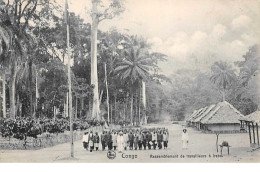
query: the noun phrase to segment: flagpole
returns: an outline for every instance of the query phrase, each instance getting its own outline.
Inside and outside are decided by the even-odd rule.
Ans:
[[[70,133],[71,141],[70,139],[71,147],[70,156],[73,157],[74,157],[74,148],[73,131],[73,122],[72,105],[72,99],[71,82],[71,77],[70,60],[71,51],[70,48],[70,43],[69,26],[69,19],[68,4],[68,0],[66,0],[65,9],[66,24],[67,34],[67,55],[68,59],[67,63],[68,73],[68,79],[69,95],[68,94],[69,100],[69,108],[70,125]]]

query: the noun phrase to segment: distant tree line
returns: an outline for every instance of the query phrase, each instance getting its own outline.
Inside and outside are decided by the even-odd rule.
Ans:
[[[240,111],[242,114],[247,115],[259,109],[260,104],[259,89],[259,62],[260,58],[258,45],[254,45],[249,48],[247,53],[242,56],[243,60],[232,63],[230,63],[223,61],[218,61],[213,64],[208,72],[201,72],[200,69],[184,70],[179,70],[170,76],[171,84],[167,85],[168,90],[163,92],[160,99],[161,111],[162,111],[173,119],[178,120],[183,120],[185,116],[191,114],[194,110],[222,101],[227,101]]]

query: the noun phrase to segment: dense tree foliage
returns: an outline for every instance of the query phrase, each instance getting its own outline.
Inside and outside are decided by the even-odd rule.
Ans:
[[[194,110],[219,102],[224,100],[229,102],[243,114],[247,115],[255,111],[259,108],[259,64],[259,54],[258,45],[251,46],[247,53],[241,58],[245,59],[234,63],[233,64],[221,61],[213,63],[211,68],[204,72],[197,70],[179,70],[170,76],[171,84],[160,88],[162,96],[162,98],[158,98],[159,102],[156,109],[159,117],[161,111],[167,118],[167,115],[173,119],[178,120],[183,120],[187,115],[191,114]],[[166,93],[163,93],[163,90],[167,90]]]
[[[67,88],[66,51],[66,29],[62,9],[55,1],[44,0],[22,1],[1,1],[1,47],[0,51],[2,68],[7,63],[9,67],[3,68],[2,73],[7,74],[7,79],[6,83],[9,83],[6,89],[9,96],[6,101],[7,111],[7,117],[28,117],[37,118],[42,117],[55,118],[59,116],[66,116],[67,96],[68,86]],[[101,111],[100,114],[108,121],[108,106],[110,107],[111,119],[112,123],[128,123],[133,120],[137,123],[140,122],[140,117],[146,114],[141,101],[142,97],[140,93],[142,81],[158,83],[167,77],[158,74],[158,61],[163,60],[165,55],[151,51],[151,47],[143,38],[121,33],[114,29],[107,32],[98,31],[97,36],[97,59],[99,91],[99,99]],[[95,86],[91,84],[91,43],[91,25],[85,22],[78,16],[70,12],[69,14],[70,28],[70,41],[72,52],[73,63],[71,64],[72,72],[73,109],[75,117],[86,117],[90,119],[93,117],[92,111],[93,105],[93,89]],[[124,10],[119,1],[112,1],[112,6],[107,7],[115,11],[106,10],[99,16],[100,20],[109,19],[120,14]],[[128,67],[127,72],[118,69]],[[106,83],[104,75],[105,71],[107,74]],[[128,73],[126,77],[124,73]]]
[[[256,110],[260,103],[258,91],[259,71],[259,51],[257,45],[252,46],[240,61],[232,64],[224,61],[218,62],[213,62],[212,67],[204,71],[197,69],[180,69],[168,77],[161,74],[157,63],[166,59],[164,54],[154,51],[144,38],[139,37],[120,32],[115,29],[105,32],[100,31],[97,26],[96,50],[95,57],[97,65],[96,83],[91,82],[91,76],[93,72],[93,56],[91,59],[91,46],[93,42],[91,38],[91,29],[93,32],[93,24],[85,23],[81,17],[69,12],[70,26],[70,46],[72,50],[71,71],[73,100],[72,104],[75,118],[85,118],[89,120],[96,116],[97,110],[93,111],[93,100],[97,98],[93,91],[98,86],[98,103],[101,110],[99,115],[107,121],[124,124],[134,123],[139,124],[142,118],[147,115],[149,121],[168,120],[168,119],[183,120],[186,115],[199,108],[224,100],[229,102],[246,115]],[[55,119],[61,116],[66,117],[68,84],[67,77],[68,73],[65,66],[67,62],[66,37],[66,24],[63,17],[63,11],[59,4],[52,0],[34,0],[28,1],[18,0],[14,1],[0,0],[0,52],[1,74],[3,79],[2,90],[3,96],[1,101],[2,111],[1,116],[5,118],[25,117],[38,118],[46,117]],[[98,15],[99,20],[110,19],[124,11],[123,7],[118,6],[120,1],[111,1],[113,5],[101,13],[92,14],[92,17]],[[142,82],[146,82],[146,107],[142,102],[143,98],[142,91]],[[112,7],[116,12],[108,11]]]

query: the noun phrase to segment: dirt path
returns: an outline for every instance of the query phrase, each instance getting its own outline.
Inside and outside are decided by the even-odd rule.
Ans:
[[[213,134],[204,134],[191,128],[188,128],[189,134],[189,146],[188,150],[182,150],[181,137],[182,126],[178,124],[165,123],[163,124],[156,124],[146,126],[149,127],[162,126],[168,128],[170,133],[169,146],[168,150],[139,150],[135,151],[131,150],[124,151],[124,154],[116,152],[116,158],[112,160],[107,157],[107,151],[98,151],[90,152],[83,149],[81,141],[75,142],[75,159],[68,158],[70,154],[70,144],[68,143],[57,145],[56,146],[39,150],[0,150],[0,162],[54,162],[58,163],[63,162],[111,162],[161,162],[260,162],[260,155],[259,151],[249,152],[248,137],[247,133],[243,134],[223,134],[219,136],[219,140],[220,144],[224,140],[228,141],[232,147],[228,156],[226,150],[223,150],[223,156],[216,152],[215,142],[217,137]],[[159,158],[158,156],[163,156]]]

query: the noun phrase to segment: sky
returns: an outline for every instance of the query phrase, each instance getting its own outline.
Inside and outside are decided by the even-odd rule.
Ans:
[[[121,32],[126,32],[130,34],[142,36],[148,40],[148,42],[153,44],[152,50],[163,53],[167,55],[167,61],[159,64],[163,74],[170,75],[180,69],[198,69],[202,71],[208,71],[213,63],[221,60],[231,62],[242,60],[242,56],[247,52],[249,47],[259,42],[260,10],[260,0],[124,0],[126,9],[124,13],[114,19],[102,21],[99,26],[99,30],[106,31],[112,28],[116,28]],[[91,7],[91,0],[69,0],[70,10],[82,16],[86,22],[91,22],[89,15]],[[106,4],[109,0],[103,0]]]

